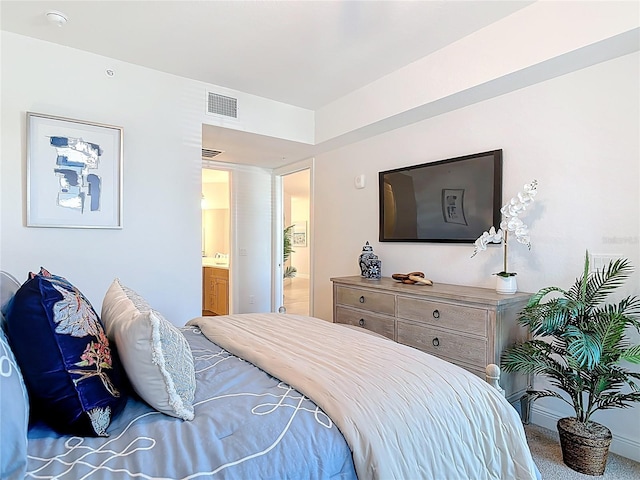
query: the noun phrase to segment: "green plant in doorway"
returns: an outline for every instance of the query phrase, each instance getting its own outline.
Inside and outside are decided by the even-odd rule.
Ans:
[[[294,254],[295,252],[292,247],[292,238],[294,225],[290,225],[284,229],[283,236],[283,265],[287,262],[293,252]],[[283,279],[292,278],[296,276],[297,271],[296,267],[290,265],[285,267],[283,275]]]

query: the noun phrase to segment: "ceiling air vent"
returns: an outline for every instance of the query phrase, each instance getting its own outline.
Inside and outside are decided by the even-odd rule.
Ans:
[[[221,115],[233,118],[237,118],[237,100],[238,99],[209,92],[208,91],[207,112],[212,114]]]
[[[225,152],[223,151],[211,149],[207,149],[203,148],[202,151],[202,158],[209,159],[216,157],[221,154]]]

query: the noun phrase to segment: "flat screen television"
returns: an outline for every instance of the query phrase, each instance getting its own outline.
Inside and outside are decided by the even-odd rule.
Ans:
[[[473,243],[481,234],[492,226],[498,226],[501,218],[500,210],[502,201],[502,150],[494,150],[439,161],[379,172],[379,241],[384,242],[432,242]]]

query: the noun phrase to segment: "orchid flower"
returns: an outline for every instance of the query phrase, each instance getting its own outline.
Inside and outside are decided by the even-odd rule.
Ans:
[[[480,251],[486,250],[488,243],[503,243],[504,247],[504,270],[498,275],[508,276],[513,274],[507,273],[507,243],[508,233],[511,232],[515,235],[517,241],[525,245],[530,249],[531,244],[528,227],[522,221],[519,217],[533,202],[537,191],[538,180],[534,180],[530,183],[524,185],[523,192],[520,192],[501,208],[502,220],[497,231],[493,226],[482,234],[474,243],[474,250],[472,257]]]

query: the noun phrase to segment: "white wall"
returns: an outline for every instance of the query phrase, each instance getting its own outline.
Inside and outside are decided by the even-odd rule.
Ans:
[[[230,89],[218,86],[206,86],[202,84],[202,90],[198,92],[199,99],[204,98],[205,90],[219,94],[233,97],[238,100],[238,119],[235,119],[217,115],[205,115],[202,121],[204,124],[216,126],[274,137],[302,143],[313,144],[315,120],[313,111]]]
[[[203,183],[202,188],[204,199],[204,208],[202,213],[204,245],[205,256],[213,256],[217,253],[228,254],[230,250],[230,221],[229,198],[229,178],[224,182],[211,182]]]
[[[188,140],[200,131],[199,117],[191,114],[181,98],[190,85],[182,79],[47,43],[2,32],[2,240],[1,267],[22,279],[42,265],[54,273],[64,276],[81,290],[99,312],[104,294],[115,277],[144,296],[171,321],[180,324],[197,314],[201,303],[199,235],[182,235],[185,228],[198,233],[200,214],[196,206],[200,196],[200,144]],[[27,228],[23,222],[25,198],[25,114],[30,111],[120,126],[124,128],[124,152],[123,229],[117,230]],[[104,75],[107,67],[117,71],[113,79]]]
[[[204,113],[207,90],[222,91],[217,87],[3,31],[1,35],[1,100],[0,225],[0,267],[21,279],[43,266],[75,283],[100,313],[104,293],[115,277],[142,295],[171,321],[179,325],[200,314],[202,293],[201,266],[201,135],[203,123],[214,124],[217,119]],[[26,143],[26,115],[30,111],[124,127],[124,149],[123,228],[119,230],[29,228],[25,227]],[[233,222],[253,222],[238,229],[238,244],[249,253],[239,258],[235,266],[239,275],[253,275],[254,281],[242,285],[235,311],[270,311],[271,231],[271,195],[269,174],[249,172],[238,176],[238,188],[252,192],[243,196],[237,191]],[[242,107],[241,128],[259,134],[308,141],[313,137],[313,112],[226,89],[223,93],[236,93]],[[256,222],[252,217],[256,204],[265,206]],[[109,77],[104,73],[107,68],[115,70],[115,76]]]
[[[205,209],[203,213],[204,256],[209,257],[213,257],[217,254],[228,254],[230,250],[230,221],[229,209]]]
[[[237,166],[232,170],[231,181],[231,229],[232,233],[231,260],[231,280],[234,287],[229,296],[232,300],[231,313],[267,312],[272,311],[271,285],[274,266],[272,260],[272,225],[274,221],[272,187],[272,176],[270,171],[254,167]]]
[[[314,277],[315,315],[328,320],[332,318],[332,296],[330,276],[359,275],[357,260],[364,242],[369,241],[382,262],[382,275],[420,270],[436,282],[493,287],[495,278],[490,274],[500,270],[502,250],[494,248],[471,258],[472,245],[444,244],[378,243],[378,200],[377,173],[383,170],[501,148],[504,155],[503,198],[507,200],[534,178],[539,180],[539,191],[534,205],[523,218],[530,227],[533,246],[530,252],[519,243],[510,249],[510,268],[517,272],[520,290],[532,292],[550,284],[568,288],[580,273],[585,252],[613,254],[629,258],[640,272],[640,167],[639,54],[635,53],[399,129],[317,157],[315,175],[315,253],[316,257]],[[640,407],[626,410],[609,411],[595,417],[614,431],[614,450],[639,460]],[[550,400],[536,404],[560,416],[564,405],[559,401]],[[626,294],[640,294],[640,276],[636,273],[627,285]],[[353,181],[357,174],[366,174],[367,185],[363,190],[355,189]]]

